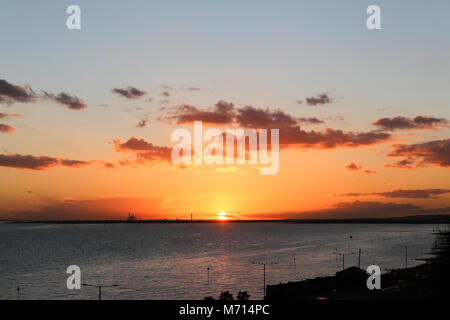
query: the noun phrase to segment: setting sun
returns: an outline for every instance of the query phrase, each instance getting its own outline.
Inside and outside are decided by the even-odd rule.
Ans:
[[[218,214],[218,219],[224,221],[222,220],[226,220],[228,219],[227,215],[229,215],[225,212],[223,211],[219,213]]]

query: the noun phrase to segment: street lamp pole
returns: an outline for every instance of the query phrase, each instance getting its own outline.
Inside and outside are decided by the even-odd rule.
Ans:
[[[118,285],[117,284],[109,285],[96,285],[84,283],[81,285],[91,287],[97,287],[98,289],[98,300],[101,300],[102,298],[102,287],[118,287]]]
[[[263,280],[264,284],[263,291],[263,298],[265,298],[266,294],[266,265],[273,265],[278,263],[276,262],[252,262],[252,264],[261,265],[263,265]]]

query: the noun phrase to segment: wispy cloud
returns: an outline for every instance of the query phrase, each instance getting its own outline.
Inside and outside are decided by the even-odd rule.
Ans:
[[[431,165],[443,167],[450,167],[450,139],[444,139],[442,140],[438,140],[408,145],[402,144],[394,144],[392,147],[392,151],[387,155],[390,157],[406,157],[402,162],[398,162],[394,165],[389,165],[392,167],[408,167],[412,168],[412,165],[420,166]]]
[[[12,84],[7,81],[3,79],[0,79],[0,103],[10,105],[15,102],[25,103],[34,102],[36,101],[37,96],[30,86],[20,86]]]
[[[144,91],[131,86],[124,88],[114,88],[110,91],[112,92],[119,95],[119,96],[124,97],[130,99],[136,99],[141,97],[145,95],[147,93]]]
[[[47,169],[59,165],[68,167],[72,167],[76,168],[90,164],[90,162],[60,158],[45,156],[22,155],[18,154],[0,154],[0,167],[7,167],[20,169],[41,170]]]
[[[385,130],[392,130],[390,131],[405,129],[435,129],[439,126],[444,126],[448,124],[448,120],[444,118],[437,118],[429,116],[418,116],[414,118],[409,118],[401,116],[391,118],[380,118],[371,124]]]
[[[76,96],[71,95],[63,92],[56,95],[43,91],[43,98],[51,100],[59,104],[66,106],[70,109],[75,110],[79,110],[87,108],[87,106],[85,102],[81,99]]]
[[[390,198],[401,198],[422,199],[435,198],[440,195],[450,193],[450,189],[399,189],[391,191],[383,192],[361,193],[349,193],[341,194],[338,196],[351,197],[357,197],[372,196]]]
[[[308,105],[311,106],[315,106],[329,104],[333,102],[335,101],[333,100],[329,94],[330,93],[324,92],[326,93],[321,93],[311,97],[307,97],[303,100],[297,100],[298,105],[299,104],[303,104],[304,102]]]

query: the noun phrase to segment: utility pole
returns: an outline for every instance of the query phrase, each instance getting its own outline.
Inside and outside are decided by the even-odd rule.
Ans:
[[[81,285],[86,286],[93,287],[97,287],[98,289],[98,300],[101,300],[102,298],[102,287],[115,287],[119,286],[115,284],[113,285],[95,285],[84,283]]]
[[[207,283],[209,286],[210,280],[210,267],[207,267]]]
[[[361,259],[361,248],[359,248],[358,255],[358,268],[360,268],[360,267],[361,263],[360,265]]]
[[[263,291],[263,298],[265,298],[266,294],[266,265],[273,265],[278,263],[276,262],[252,262],[252,264],[261,265],[263,265],[263,275],[264,273],[263,280],[264,284]]]
[[[407,258],[408,252],[407,249],[408,251],[408,246],[405,245],[405,269],[407,269]]]

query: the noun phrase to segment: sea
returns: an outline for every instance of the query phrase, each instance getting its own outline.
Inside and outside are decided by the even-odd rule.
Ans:
[[[217,298],[224,291],[229,291],[236,297],[239,291],[247,291],[251,299],[261,299],[264,295],[264,284],[275,284],[333,275],[344,268],[357,265],[364,269],[371,265],[378,265],[383,272],[391,269],[408,267],[423,263],[422,259],[430,257],[437,231],[445,229],[446,225],[418,224],[307,224],[272,222],[244,223],[226,223],[110,223],[56,224],[34,223],[0,223],[0,299],[98,299],[98,286],[102,286],[102,299],[203,299],[207,297]],[[81,283],[90,285],[75,289],[67,289],[67,279],[72,275],[66,272],[71,264],[80,267]]]

